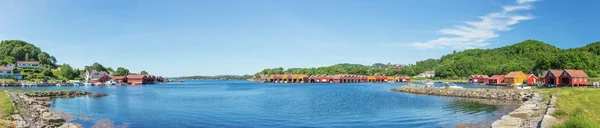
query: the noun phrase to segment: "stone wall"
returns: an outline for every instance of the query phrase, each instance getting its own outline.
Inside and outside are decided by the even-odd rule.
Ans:
[[[56,127],[64,127],[68,128],[77,127],[63,119],[59,114],[51,110],[49,107],[53,99],[58,98],[67,98],[81,96],[92,96],[97,97],[102,96],[106,96],[106,94],[99,93],[95,93],[76,91],[42,91],[38,92],[34,92],[20,93],[13,92],[9,93],[14,103],[17,107],[17,114],[13,115],[17,123],[17,127],[41,128]]]
[[[507,115],[503,116],[500,120],[495,121],[491,126],[493,128],[538,128],[539,124],[542,119],[544,114],[547,107],[546,103],[543,100],[542,95],[538,93],[535,93],[527,97],[527,101],[523,102],[521,106],[513,111]]]
[[[528,90],[506,89],[488,89],[484,88],[468,89],[462,89],[440,88],[434,88],[419,86],[401,86],[396,88],[392,89],[392,91],[412,93],[414,94],[435,95],[440,96],[463,97],[470,98],[487,99],[510,100],[521,101],[526,100],[527,96],[531,95],[533,93]]]

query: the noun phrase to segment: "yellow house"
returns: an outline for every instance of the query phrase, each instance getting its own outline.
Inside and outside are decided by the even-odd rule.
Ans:
[[[376,81],[376,77],[374,76],[367,76],[367,81],[370,82],[375,82]]]
[[[510,72],[510,73],[506,75],[504,80],[506,84],[513,85],[519,85],[523,84],[524,81],[528,79],[527,78],[526,74],[521,71],[517,71],[513,72]]]
[[[296,74],[296,78],[295,76],[296,80],[296,83],[307,83],[308,81],[308,75],[304,74]]]
[[[394,76],[387,76],[387,81],[389,82],[393,82],[394,80]]]

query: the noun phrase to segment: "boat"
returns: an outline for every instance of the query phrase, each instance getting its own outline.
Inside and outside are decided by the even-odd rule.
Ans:
[[[517,85],[516,88],[519,89],[531,89],[531,87],[527,85]]]
[[[424,86],[427,87],[434,87],[434,82],[428,81],[430,80],[425,80],[424,82]]]
[[[93,84],[95,85],[94,86],[104,85],[102,83],[98,82],[97,82]]]
[[[117,82],[114,81],[108,81],[103,84],[107,86],[113,85]]]
[[[453,83],[448,82],[444,82],[443,84],[442,82],[442,87],[440,88],[447,88],[445,87],[449,88],[458,89],[462,89],[464,88]]]
[[[85,81],[84,86],[91,86],[93,84],[90,82],[86,82]]]

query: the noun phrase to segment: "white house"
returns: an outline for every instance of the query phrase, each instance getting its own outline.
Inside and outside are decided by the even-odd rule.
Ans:
[[[101,72],[99,72],[95,70],[87,70],[85,73],[84,79],[85,81],[96,82],[103,82],[109,80],[111,76],[112,75],[108,73],[103,71]]]
[[[415,77],[423,78],[426,78],[435,77],[435,71],[426,71],[422,73],[421,73]]]
[[[20,68],[41,68],[41,67],[38,61],[17,61],[17,67]]]
[[[21,74],[17,72],[17,73],[14,72],[14,68],[13,64],[11,64],[4,66],[0,66],[0,78],[10,78],[14,77],[19,80],[23,79]]]

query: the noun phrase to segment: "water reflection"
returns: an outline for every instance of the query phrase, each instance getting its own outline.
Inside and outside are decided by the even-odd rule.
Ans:
[[[448,104],[443,105],[443,109],[450,111],[457,112],[465,113],[469,114],[473,114],[482,112],[489,113],[496,111],[499,107],[499,105],[486,104],[473,100],[463,99],[459,99],[461,100],[455,100]]]

